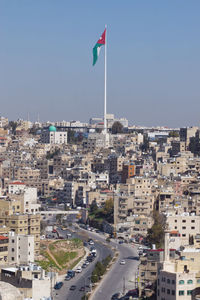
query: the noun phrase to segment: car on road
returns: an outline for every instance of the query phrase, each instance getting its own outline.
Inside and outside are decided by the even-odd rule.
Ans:
[[[72,285],[70,288],[70,290],[74,291],[76,289],[76,285]]]
[[[65,278],[66,281],[68,281],[72,278],[71,277],[67,275]]]
[[[85,291],[85,287],[82,287],[78,290],[81,291]]]
[[[94,245],[94,241],[91,239],[88,240],[89,245]]]
[[[112,295],[111,300],[115,300],[120,298],[120,293],[116,293]]]
[[[88,257],[87,255],[87,260],[88,262],[92,262],[94,260],[94,256],[93,255],[89,255]]]
[[[139,293],[138,294],[138,289],[131,289],[133,290],[129,290],[126,294],[126,296],[130,296],[129,297],[131,296],[132,297],[138,297]]]
[[[59,282],[55,284],[54,289],[58,290],[59,289],[63,286],[63,282]]]
[[[121,260],[120,263],[120,265],[125,265],[126,264],[125,260]]]
[[[80,267],[79,266],[76,270],[77,273],[81,273],[82,272],[82,268]]]
[[[75,277],[75,271],[73,270],[68,270],[67,275],[68,276],[72,278]]]
[[[123,244],[125,242],[123,240],[119,240],[119,244]]]
[[[84,264],[89,265],[89,261],[87,259],[84,263]]]
[[[86,268],[88,266],[84,263],[82,266],[82,268]]]

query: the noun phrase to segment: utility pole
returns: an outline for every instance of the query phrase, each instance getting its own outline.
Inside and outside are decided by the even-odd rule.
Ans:
[[[125,277],[123,277],[123,295],[125,295],[125,288],[126,290],[125,285]]]
[[[51,297],[51,300],[53,300],[53,291],[52,278],[52,265],[50,265],[50,276],[51,284],[50,289],[51,289],[50,293]]]

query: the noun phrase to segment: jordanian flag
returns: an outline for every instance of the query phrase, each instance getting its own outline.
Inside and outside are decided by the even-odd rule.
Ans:
[[[96,63],[100,52],[101,47],[104,45],[105,45],[106,37],[106,29],[105,29],[99,40],[97,42],[93,49],[93,67]]]

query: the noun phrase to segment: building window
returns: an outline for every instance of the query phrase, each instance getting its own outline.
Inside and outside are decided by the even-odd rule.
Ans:
[[[179,292],[179,296],[183,296],[184,294],[184,290],[180,290]]]
[[[195,220],[191,220],[192,223],[195,223]]]
[[[193,280],[189,280],[188,279],[187,284],[193,284]]]
[[[170,289],[167,289],[167,294],[170,294]]]
[[[156,272],[151,272],[151,275],[154,276],[156,275]]]
[[[13,243],[16,241],[12,240],[12,244]]]
[[[186,229],[185,225],[184,227],[183,225],[182,229]]]
[[[193,226],[190,228],[194,230],[196,228]]]
[[[172,280],[172,284],[175,284],[175,280]]]
[[[184,284],[184,280],[180,280],[179,283],[180,284]]]
[[[200,283],[200,279],[197,279],[197,283]]]
[[[14,261],[14,257],[10,258],[13,260],[11,261]]]
[[[175,290],[172,290],[172,295],[175,295]]]
[[[14,252],[14,248],[12,248],[12,252]]]
[[[192,295],[192,290],[187,290],[187,295]]]
[[[182,220],[182,223],[186,223],[186,220]]]

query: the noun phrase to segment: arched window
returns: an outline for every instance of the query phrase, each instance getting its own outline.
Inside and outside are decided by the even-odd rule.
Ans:
[[[179,284],[184,284],[184,280],[179,280]]]
[[[193,280],[189,280],[188,279],[187,284],[193,284]]]

